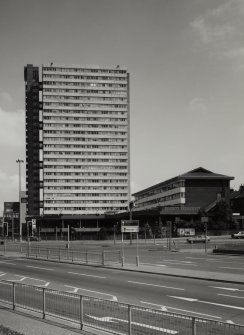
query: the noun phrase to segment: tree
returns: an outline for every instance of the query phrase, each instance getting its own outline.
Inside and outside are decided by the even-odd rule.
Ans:
[[[228,203],[224,200],[221,200],[215,204],[217,205],[212,209],[211,214],[211,215],[213,222],[212,228],[219,229],[226,229],[227,223],[231,221],[232,216],[232,212]]]

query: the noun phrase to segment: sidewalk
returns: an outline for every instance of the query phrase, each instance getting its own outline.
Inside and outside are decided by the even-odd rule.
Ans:
[[[10,330],[18,332],[25,335],[75,335],[79,334],[86,335],[104,335],[109,334],[100,330],[96,330],[92,328],[84,327],[84,330],[80,330],[78,324],[72,324],[68,325],[64,324],[65,321],[56,322],[54,318],[49,317],[49,318],[44,320],[39,316],[37,316],[31,312],[25,313],[18,310],[14,311],[0,304],[0,324],[10,329]]]

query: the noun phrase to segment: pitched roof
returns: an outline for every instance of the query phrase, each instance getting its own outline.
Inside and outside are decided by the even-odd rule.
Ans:
[[[162,186],[169,184],[169,183],[181,180],[194,179],[201,179],[210,180],[208,179],[217,180],[215,179],[222,180],[232,180],[235,178],[233,177],[215,173],[208,170],[202,167],[198,167],[198,168],[192,170],[185,173],[172,178],[154,185],[137,192],[133,194],[133,196],[138,194],[143,193]]]
[[[198,168],[192,170],[185,173],[181,175],[178,176],[181,177],[185,179],[217,179],[232,180],[235,178],[233,177],[215,173],[202,167],[198,167]]]

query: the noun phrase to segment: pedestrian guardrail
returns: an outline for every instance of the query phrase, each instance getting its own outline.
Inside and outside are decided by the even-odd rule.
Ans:
[[[46,248],[39,246],[25,246],[21,248],[21,253],[25,254],[26,257],[42,259],[47,259],[60,261],[64,261],[82,264],[86,264],[103,265],[101,266],[116,264],[120,264],[122,267],[122,261],[121,252],[116,250],[110,251],[102,251],[98,252],[90,251],[82,251],[74,249],[64,248]]]
[[[244,326],[190,316],[162,311],[163,310],[150,309],[139,306],[91,297],[63,291],[54,290],[42,287],[28,285],[20,283],[0,280],[0,302],[10,305],[13,310],[18,309],[22,309],[39,313],[43,319],[49,317],[53,317],[76,323],[82,330],[84,325],[90,327],[120,335],[161,335],[165,334],[194,335],[244,335]]]

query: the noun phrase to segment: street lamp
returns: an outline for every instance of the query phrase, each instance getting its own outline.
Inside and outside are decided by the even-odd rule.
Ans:
[[[20,214],[21,212],[21,163],[24,163],[24,160],[22,160],[18,159],[17,161],[16,159],[16,163],[20,164],[19,165],[19,237],[21,243],[22,241],[22,227]]]

